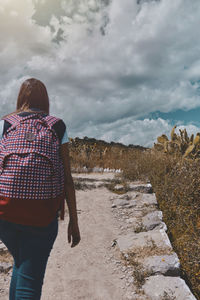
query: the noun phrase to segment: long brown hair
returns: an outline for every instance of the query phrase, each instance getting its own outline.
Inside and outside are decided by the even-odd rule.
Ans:
[[[20,88],[17,100],[16,111],[10,114],[9,115],[17,113],[24,111],[32,111],[33,108],[40,109],[42,113],[43,112],[49,114],[49,99],[46,87],[45,86],[41,81],[34,78],[30,78],[30,79],[25,80],[22,84]]]

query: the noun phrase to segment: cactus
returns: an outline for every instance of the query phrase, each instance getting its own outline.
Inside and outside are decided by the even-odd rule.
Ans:
[[[167,136],[163,134],[163,135],[157,138],[158,143],[164,144],[167,140],[168,142],[168,140]]]
[[[176,137],[175,130],[177,126],[175,125],[172,130],[171,133],[171,141],[173,141]]]
[[[200,142],[200,133],[197,133],[196,137],[195,137],[193,142],[196,147]]]
[[[189,139],[186,129],[184,129],[184,137],[186,142],[189,143],[190,140]]]
[[[183,154],[184,159],[186,157],[190,154],[192,154],[190,153],[194,150],[195,146],[191,141],[184,155]]]
[[[190,138],[190,142],[193,142],[194,138],[194,134],[192,134]]]
[[[168,148],[169,145],[169,142],[167,141],[165,142],[164,143],[164,151],[166,154],[169,150],[168,151],[169,146]]]
[[[167,136],[163,134],[156,139],[158,143],[154,144],[154,148],[158,151],[162,151],[169,154],[174,155],[183,155],[183,158],[198,159],[200,159],[200,133],[196,134],[195,139],[193,134],[189,137],[187,132],[185,128],[184,130],[179,129],[179,135],[175,133],[176,125],[172,128],[170,135],[171,139],[172,140],[168,140]]]

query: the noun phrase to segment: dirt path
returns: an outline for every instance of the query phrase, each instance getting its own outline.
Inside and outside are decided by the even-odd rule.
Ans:
[[[115,262],[119,265],[120,261],[116,261],[119,255],[116,249],[111,246],[113,241],[118,235],[118,229],[117,222],[112,214],[110,198],[113,194],[104,187],[98,187],[100,188],[81,190],[76,191],[78,213],[79,219],[79,224],[81,235],[81,241],[79,245],[72,249],[67,241],[67,235],[68,215],[66,215],[65,220],[59,223],[59,233],[50,256],[44,281],[42,296],[42,300],[66,300],[71,299],[76,300],[80,299],[95,300],[128,300],[127,292],[131,293],[132,289],[126,288],[126,283],[123,279],[124,275],[123,271],[116,269]],[[101,183],[101,180],[109,180],[113,178],[115,174],[89,174],[87,176],[83,174],[78,175],[89,183],[93,184],[92,180],[96,179],[96,183]],[[8,300],[8,292],[9,278],[2,279],[2,289],[4,292],[0,294],[0,300]]]
[[[109,198],[113,194],[105,188],[98,188],[96,189],[76,192],[78,210],[80,210],[79,219],[79,223],[82,239],[79,245],[72,249],[67,242],[67,230],[68,218],[63,222],[60,223],[60,227],[59,234],[55,243],[54,248],[50,257],[43,288],[42,300],[50,300],[54,299],[59,300],[71,299],[76,300],[80,299],[95,300],[127,299],[123,290],[123,283],[119,276],[116,276],[113,263],[108,261],[112,258],[114,250],[111,246],[112,242],[117,236],[117,224],[112,215]]]

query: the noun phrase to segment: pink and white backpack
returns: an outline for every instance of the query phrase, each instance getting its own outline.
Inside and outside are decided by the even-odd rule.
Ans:
[[[8,121],[11,125],[3,136],[0,142],[0,197],[5,197],[11,199],[42,200],[55,199],[64,194],[64,168],[60,154],[60,142],[53,126],[53,125],[61,119],[48,115],[43,116],[39,113],[34,113],[27,116],[20,116],[16,114],[3,118],[4,120]]]

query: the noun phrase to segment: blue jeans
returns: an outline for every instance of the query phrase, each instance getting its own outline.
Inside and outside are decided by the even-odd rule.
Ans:
[[[57,218],[46,227],[39,227],[27,226],[13,223],[0,219],[0,238],[7,247],[10,253],[12,254],[14,261],[13,269],[9,293],[9,300],[40,300],[43,282],[47,262],[52,248],[58,232],[58,216]]]

